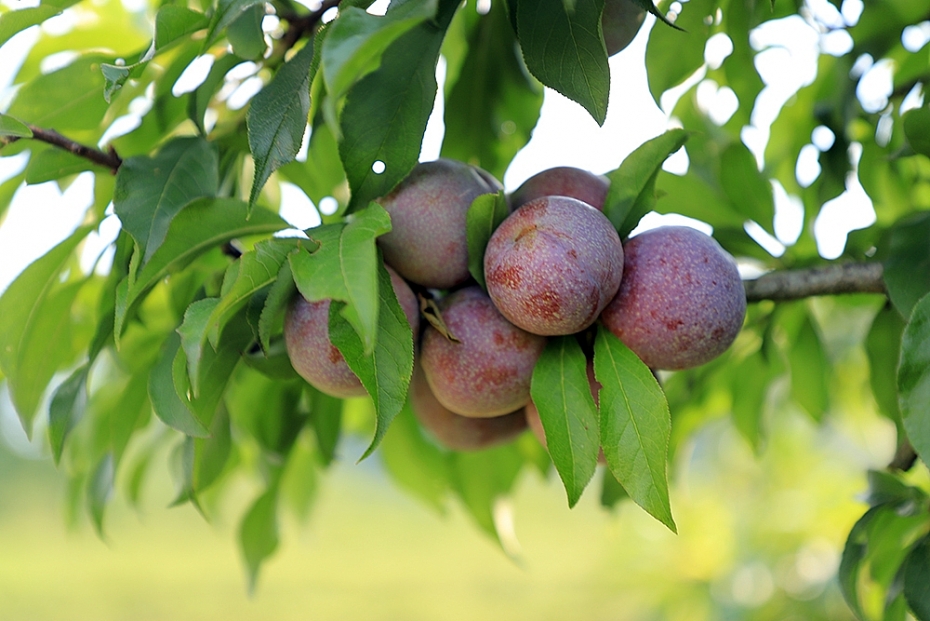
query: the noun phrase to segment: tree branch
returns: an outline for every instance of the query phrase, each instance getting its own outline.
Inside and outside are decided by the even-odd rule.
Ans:
[[[304,15],[282,15],[281,17],[288,22],[288,27],[283,36],[279,39],[275,56],[280,55],[282,58],[286,52],[302,37],[313,31],[324,15],[330,9],[338,6],[341,0],[323,0],[319,8]]]
[[[822,295],[831,295],[857,293],[866,293],[887,294],[883,278],[883,265],[879,262],[868,262],[864,263],[848,263],[796,270],[775,271],[763,275],[756,279],[743,281],[748,302],[756,302],[764,300],[787,301]]]
[[[40,128],[32,125],[27,125],[32,133],[32,139],[47,143],[97,164],[108,168],[115,174],[123,162],[111,147],[108,153],[76,142],[53,130]],[[20,137],[1,137],[0,147],[18,141]]]

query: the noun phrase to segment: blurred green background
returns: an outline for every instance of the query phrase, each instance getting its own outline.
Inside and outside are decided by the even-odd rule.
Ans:
[[[366,620],[489,619],[685,620],[720,619],[852,619],[837,588],[835,575],[844,538],[864,510],[865,468],[884,466],[894,449],[894,429],[861,403],[852,387],[839,413],[821,426],[794,410],[770,411],[768,444],[757,458],[726,417],[712,420],[680,446],[673,464],[672,506],[680,531],[677,537],[628,501],[612,512],[599,506],[597,479],[572,511],[554,471],[547,479],[528,469],[522,473],[515,496],[499,510],[511,511],[522,552],[513,561],[453,503],[443,516],[396,488],[375,458],[356,465],[365,444],[350,437],[340,447],[341,458],[321,484],[307,522],[288,516],[282,524],[282,547],[264,568],[251,599],[235,540],[237,519],[258,488],[247,480],[229,482],[215,504],[210,525],[189,505],[168,509],[174,493],[165,458],[151,469],[137,511],[119,493],[107,515],[105,541],[101,541],[79,510],[70,518],[64,477],[24,439],[8,407],[0,406],[0,620],[57,620],[362,619]],[[852,371],[843,375],[853,386],[865,378]]]

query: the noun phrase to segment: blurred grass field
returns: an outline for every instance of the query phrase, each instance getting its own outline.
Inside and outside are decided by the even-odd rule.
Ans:
[[[888,427],[870,417],[846,417],[843,428],[816,425],[797,413],[774,420],[768,446],[758,459],[725,420],[708,425],[678,454],[671,500],[680,535],[674,535],[631,503],[611,513],[598,505],[598,480],[592,484],[577,507],[570,511],[555,473],[546,480],[530,470],[523,473],[512,502],[522,552],[518,563],[509,558],[453,502],[443,517],[397,489],[385,476],[376,459],[355,466],[351,446],[325,479],[307,525],[285,519],[280,550],[263,568],[256,593],[251,599],[235,540],[236,510],[225,511],[210,525],[189,506],[168,509],[173,487],[165,474],[150,481],[139,513],[118,497],[108,515],[106,542],[100,541],[86,521],[70,529],[66,526],[63,478],[47,460],[22,460],[0,446],[0,621],[91,620],[100,621],[271,620],[553,620],[852,619],[836,588],[835,572],[846,533],[866,507],[857,497],[865,488],[863,465],[879,466],[885,455],[869,453],[863,446],[894,444]],[[233,485],[224,504],[239,506],[251,498]]]

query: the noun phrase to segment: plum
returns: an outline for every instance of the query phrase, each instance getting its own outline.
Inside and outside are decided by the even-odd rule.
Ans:
[[[569,197],[551,196],[533,200],[523,205],[505,219],[489,239],[484,258],[484,269],[489,295],[503,315],[514,324],[532,333],[543,335],[562,335],[576,333],[591,325],[618,290],[623,272],[624,254],[619,236],[606,216],[584,202]]]
[[[442,405],[431,391],[422,369],[422,365],[416,364],[410,387],[410,398],[413,411],[420,423],[444,447],[458,451],[473,451],[505,443],[511,441],[524,431],[527,425],[527,419],[522,409],[505,415],[488,418],[478,418],[462,416],[451,411]]]
[[[566,196],[578,199],[601,211],[610,183],[609,179],[602,175],[597,175],[582,169],[565,166],[544,170],[529,178],[514,191],[510,198],[511,209],[515,209],[532,200],[546,196]]]
[[[613,56],[627,47],[635,37],[645,20],[646,10],[632,0],[605,0],[602,16],[602,28],[608,56]]]
[[[368,394],[359,379],[349,367],[342,354],[329,340],[329,311],[331,300],[311,302],[297,293],[286,315],[284,329],[286,347],[292,365],[299,375],[320,391],[339,398],[362,396]],[[414,333],[415,343],[419,325],[418,304],[416,298],[409,286],[393,269],[387,267],[395,294]]]
[[[481,194],[497,192],[501,187],[489,174],[467,164],[446,159],[418,164],[409,175],[388,194],[378,201],[391,216],[393,230],[377,239],[386,262],[406,279],[426,287],[445,289],[462,284],[469,278],[466,233],[466,214],[473,200]]]
[[[604,325],[653,369],[680,370],[704,364],[721,354],[730,346],[742,327],[746,309],[745,292],[734,259],[710,236],[689,227],[665,226],[644,232],[630,239],[625,245],[625,268],[619,291],[601,315]]]
[[[433,393],[441,404],[456,414],[472,417],[492,417],[510,413],[525,406],[529,399],[531,378],[534,366],[545,345],[546,339],[522,330],[506,320],[496,308],[489,297],[478,287],[468,287],[455,292],[440,301],[439,307],[449,332],[461,342],[455,343],[431,326],[427,326],[423,336],[420,358],[425,376]]]

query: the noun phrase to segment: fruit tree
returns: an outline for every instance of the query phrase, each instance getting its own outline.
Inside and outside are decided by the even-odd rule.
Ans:
[[[493,503],[510,492],[523,468],[557,472],[572,507],[595,480],[604,505],[634,503],[675,532],[667,466],[690,436],[722,411],[755,452],[765,452],[767,409],[792,406],[827,426],[851,389],[897,434],[884,468],[868,471],[868,508],[850,531],[838,570],[841,593],[857,617],[930,620],[930,131],[923,91],[930,76],[930,12],[926,0],[598,0],[168,0],[136,6],[115,1],[43,0],[32,5],[6,1],[0,11],[0,47],[40,24],[0,108],[0,158],[20,158],[25,168],[0,184],[0,219],[21,186],[93,176],[93,199],[79,228],[20,273],[0,296],[0,374],[25,433],[46,433],[49,452],[100,531],[117,480],[138,485],[158,446],[171,445],[179,502],[199,507],[239,469],[257,473],[264,489],[240,518],[240,542],[251,581],[277,546],[283,488],[307,487],[337,456],[346,435],[364,435],[368,448],[349,458],[380,459],[401,487],[426,499],[455,496],[489,536],[499,536]],[[666,115],[666,126],[624,159],[595,170],[548,168],[506,192],[501,179],[535,130],[546,86],[575,102],[599,124],[606,122],[614,55],[628,53],[635,36],[644,38],[649,91]],[[805,71],[781,99],[773,95],[772,66],[800,33],[814,38]],[[280,214],[282,184],[296,185],[319,210],[319,225],[296,232]],[[80,260],[90,234],[115,217],[121,226],[107,252],[88,268]],[[438,92],[444,102],[441,159],[418,161]],[[712,234],[683,226],[640,227],[654,213],[691,217]],[[852,367],[868,369],[860,387],[843,380]],[[830,233],[841,242],[834,252],[823,244]]]

